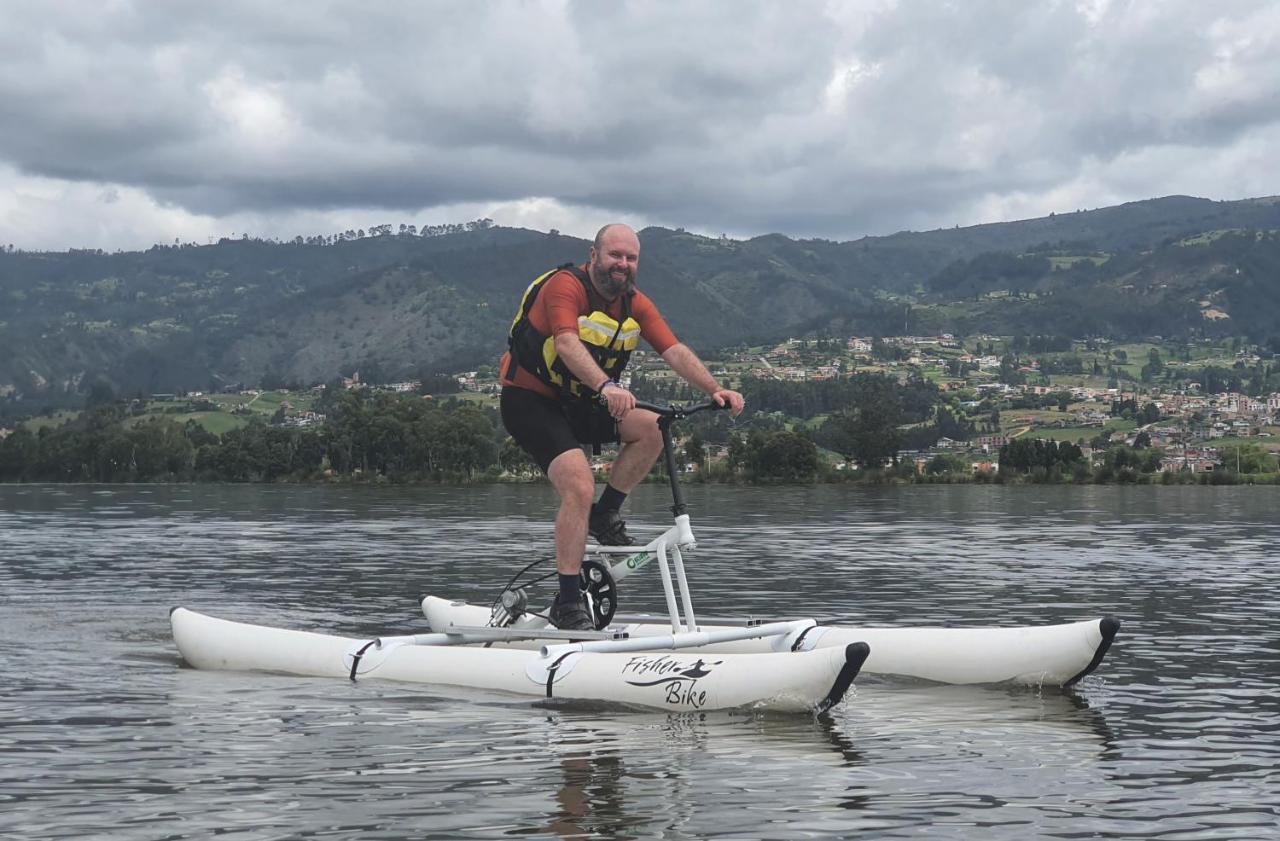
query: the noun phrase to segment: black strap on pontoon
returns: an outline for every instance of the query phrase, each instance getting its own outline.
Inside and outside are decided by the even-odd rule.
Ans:
[[[792,645],[789,651],[796,652],[801,650],[801,646],[805,637],[812,629],[819,626],[814,625],[808,627],[803,630]]]
[[[1108,650],[1121,625],[1120,620],[1112,616],[1105,616],[1099,622],[1099,626],[1102,636],[1102,640],[1089,664],[1079,673],[1073,676],[1063,683],[1064,688],[1073,686],[1096,669],[1101,662]]]
[[[817,705],[816,710],[818,714],[824,713],[840,702],[860,670],[870,653],[870,646],[864,642],[858,642],[847,645],[845,649],[845,664],[840,670],[834,683],[828,695]]]
[[[552,689],[556,671],[563,661],[576,652],[570,651],[560,656],[548,669],[548,675],[546,683],[546,697],[550,699],[553,695]]]
[[[351,681],[355,682],[357,678],[357,670],[363,656],[369,648],[375,646],[379,643],[379,639],[374,639],[362,646],[353,656],[353,660],[349,676]]]

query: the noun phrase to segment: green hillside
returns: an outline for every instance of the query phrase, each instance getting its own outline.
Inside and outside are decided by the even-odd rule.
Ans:
[[[568,260],[584,260],[590,243],[560,234],[494,227],[484,220],[420,236],[375,227],[373,236],[301,237],[291,242],[228,239],[212,245],[157,246],[142,252],[0,253],[0,400],[78,405],[94,382],[124,394],[216,390],[228,385],[311,384],[360,370],[366,380],[389,380],[494,363],[521,290],[537,273]],[[799,335],[886,335],[942,332],[1113,337],[1245,335],[1263,343],[1280,334],[1280,204],[1274,199],[1223,202],[1173,197],[1033,220],[870,238],[844,243],[771,235],[740,241],[656,228],[642,230],[641,286],[656,300],[680,337],[702,351]]]

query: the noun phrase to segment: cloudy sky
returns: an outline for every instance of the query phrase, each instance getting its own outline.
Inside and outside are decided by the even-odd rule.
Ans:
[[[243,234],[288,238],[388,223],[431,224],[489,216],[500,223],[586,235],[607,220],[743,236],[772,232],[837,239],[1022,218],[1176,193],[1224,199],[1280,194],[1280,4],[1271,0],[1005,0],[854,0],[825,2],[508,0],[439,2],[0,0],[0,243],[29,249],[130,248]]]

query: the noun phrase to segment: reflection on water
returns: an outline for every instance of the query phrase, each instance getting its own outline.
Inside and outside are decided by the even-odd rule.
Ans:
[[[699,546],[690,569],[700,613],[842,614],[875,624],[1018,625],[1117,615],[1125,624],[1105,663],[1074,692],[1002,687],[951,687],[864,677],[831,717],[715,713],[674,716],[536,703],[478,691],[203,672],[181,668],[168,636],[167,609],[181,603],[233,618],[360,635],[422,628],[415,601],[423,591],[483,601],[522,563],[548,552],[553,501],[548,488],[0,487],[0,645],[8,679],[0,685],[0,834],[20,838],[333,837],[789,838],[865,834],[875,837],[1078,837],[1273,838],[1280,800],[1280,645],[1277,488],[689,488]],[[662,488],[644,487],[629,502],[633,532],[665,526]],[[655,575],[624,582],[624,610],[662,609]]]

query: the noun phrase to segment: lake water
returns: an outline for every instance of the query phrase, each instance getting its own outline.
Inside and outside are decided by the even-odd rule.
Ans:
[[[416,599],[423,591],[486,602],[516,569],[548,548],[554,501],[548,487],[429,488],[0,486],[0,836],[20,839],[333,838],[684,838],[785,839],[825,837],[1275,839],[1280,812],[1280,488],[946,487],[690,488],[689,500],[700,545],[690,568],[700,614],[843,614],[868,624],[1021,625],[1117,615],[1124,625],[1102,666],[1074,690],[943,686],[864,676],[830,717],[748,714],[668,715],[554,705],[466,690],[197,671],[182,666],[169,636],[167,610],[178,603],[231,618],[359,635],[423,630]],[[632,532],[655,533],[666,525],[664,488],[646,485],[628,502]],[[624,610],[660,610],[657,571],[623,583]]]

